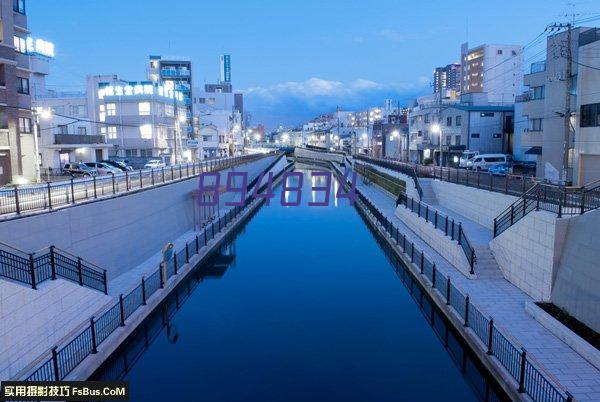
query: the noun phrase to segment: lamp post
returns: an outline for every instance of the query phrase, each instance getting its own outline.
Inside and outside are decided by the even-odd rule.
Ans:
[[[432,125],[431,129],[433,133],[438,133],[439,135],[439,164],[440,168],[443,165],[442,160],[443,162],[442,151],[442,132],[441,125],[436,123]]]
[[[34,146],[34,150],[35,174],[35,178],[36,182],[40,182],[41,180],[39,153],[38,128],[40,117],[45,120],[52,118],[52,113],[51,109],[37,108],[39,109],[32,109],[34,120],[33,124]]]

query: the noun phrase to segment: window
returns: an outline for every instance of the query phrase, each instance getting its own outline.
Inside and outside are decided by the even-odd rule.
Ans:
[[[165,105],[165,115],[169,117],[173,117],[174,115],[174,106],[169,104]]]
[[[536,87],[532,87],[531,90],[531,99],[533,100],[537,100],[544,99],[545,95],[545,86],[538,86]]]
[[[126,158],[130,158],[137,157],[138,151],[137,149],[127,149],[126,148],[125,153]]]
[[[23,94],[29,94],[29,79],[20,77],[17,77],[17,92]]]
[[[140,149],[140,157],[145,158],[149,158],[153,156],[152,151],[152,149]]]
[[[455,145],[460,145],[461,143],[461,135],[456,135],[455,138]]]
[[[140,131],[141,138],[144,139],[152,139],[152,125],[150,124],[144,124],[139,127]]]
[[[517,54],[518,53],[514,50],[511,51],[512,56],[516,56]]]
[[[451,135],[447,135],[446,138],[446,145],[451,145],[452,137]]]
[[[29,118],[23,117],[19,117],[19,131],[22,133],[31,133],[31,119]]]
[[[424,122],[427,123],[431,122],[430,121],[429,116],[429,114],[425,114],[424,118]]]
[[[420,129],[417,134],[418,137],[420,137],[424,134],[423,133]]]
[[[106,117],[106,109],[104,105],[100,105],[99,108],[99,120],[102,122],[104,122]]]
[[[25,0],[13,0],[13,11],[17,12],[21,14],[25,14]]]
[[[494,139],[498,139],[502,138],[502,134],[500,133],[494,133],[493,136]]]
[[[448,126],[452,126],[452,117],[450,116],[451,117],[447,117],[446,125]]]
[[[462,116],[456,116],[455,119],[455,125],[457,126],[461,126],[462,120]]]
[[[87,110],[85,105],[71,105],[70,108],[70,112],[72,116],[86,116],[87,114]]]
[[[80,126],[81,127],[77,127],[77,133],[80,135],[86,135],[87,133],[86,127]]]
[[[16,51],[20,53],[25,54],[27,53],[26,39],[21,37],[15,36],[14,37],[14,46]]]
[[[116,139],[117,137],[117,127],[115,126],[109,126],[107,129],[107,133],[108,139]]]
[[[530,119],[529,122],[529,131],[541,131],[543,130],[543,126],[542,121],[544,119],[538,118],[534,118],[536,119]]]
[[[480,115],[480,117],[494,117],[494,113],[492,112],[481,112]]]
[[[498,49],[497,52],[498,55],[502,55],[503,53],[502,49]]]
[[[138,106],[139,108],[139,115],[143,116],[150,115],[150,102],[140,102]]]
[[[116,114],[116,104],[112,103],[108,103],[107,105],[106,103],[106,115],[109,116],[115,116]]]
[[[600,126],[600,103],[596,103],[594,104],[582,105],[580,115],[580,127],[596,127]]]
[[[471,138],[480,138],[480,134],[478,133],[472,133],[471,136]]]
[[[66,125],[58,125],[58,133],[60,134],[67,135],[68,133],[68,126]]]

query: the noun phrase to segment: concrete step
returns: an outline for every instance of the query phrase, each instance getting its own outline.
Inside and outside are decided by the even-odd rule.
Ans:
[[[420,178],[419,183],[422,189],[422,194],[421,201],[422,201],[430,205],[434,205],[438,204],[438,201],[434,191],[431,184],[431,179],[426,179]]]

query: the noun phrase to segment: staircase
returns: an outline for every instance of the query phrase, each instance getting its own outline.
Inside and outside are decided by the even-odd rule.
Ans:
[[[88,261],[52,246],[33,253],[27,253],[4,243],[0,243],[0,276],[19,283],[28,285],[37,290],[37,285],[49,279],[55,279],[59,277],[102,292],[107,294],[107,280],[106,271]]]
[[[439,203],[436,196],[431,184],[433,179],[419,179],[422,191],[421,196],[421,201],[427,204],[432,205],[438,205]]]
[[[569,187],[537,183],[527,191],[504,211],[494,219],[494,228],[493,235],[496,237],[509,228],[532,211],[541,209],[556,214],[560,218],[564,215],[571,215],[582,214],[600,207],[600,181],[597,181],[582,187]]]
[[[475,271],[479,279],[499,279],[504,277],[497,262],[488,244],[479,244],[473,246],[477,258],[475,262]]]

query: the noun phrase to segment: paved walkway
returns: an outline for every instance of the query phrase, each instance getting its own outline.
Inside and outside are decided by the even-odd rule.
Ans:
[[[549,332],[525,311],[525,303],[534,300],[502,277],[484,278],[469,280],[406,226],[395,214],[395,201],[391,196],[374,185],[365,185],[359,178],[356,185],[389,219],[435,263],[437,268],[450,278],[457,287],[470,295],[472,303],[482,311],[493,317],[496,325],[503,328],[527,349],[528,353],[541,363],[551,375],[580,401],[600,401],[600,371],[589,363],[567,345]],[[450,213],[465,224],[469,235],[473,237],[473,241],[480,243],[491,237],[491,233],[486,233],[487,229],[445,209],[444,212]]]

